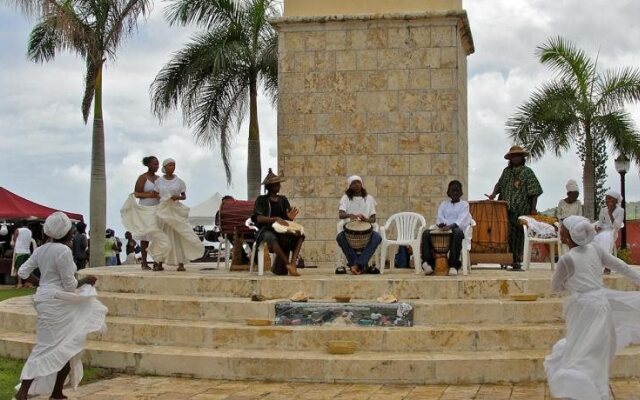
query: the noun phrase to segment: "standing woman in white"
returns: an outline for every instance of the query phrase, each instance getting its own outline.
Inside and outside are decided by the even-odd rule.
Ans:
[[[604,288],[601,270],[605,265],[640,285],[640,274],[627,266],[624,262],[608,253],[599,246],[591,243],[595,235],[595,231],[591,223],[585,218],[577,216],[569,216],[562,221],[560,232],[562,242],[570,248],[569,252],[560,257],[552,282],[552,291],[569,291],[562,308],[566,325],[566,337],[560,340],[553,346],[552,353],[546,357],[544,364],[551,395],[555,397],[579,400],[609,400],[609,377],[610,365],[618,351],[632,343],[640,343],[640,293],[636,291],[624,292]]]
[[[156,181],[159,177],[156,173],[159,168],[159,160],[154,156],[149,156],[142,159],[143,165],[147,167],[147,171],[139,176],[135,184],[134,193],[135,197],[139,199],[139,205],[144,206],[156,206],[159,202],[159,196],[158,192],[154,190]],[[146,235],[144,235],[136,238],[140,240],[141,256],[141,266],[143,270],[150,270],[147,260],[147,249],[149,245],[150,238]],[[161,270],[161,266],[158,263],[154,262],[154,270]]]
[[[613,249],[615,237],[615,232],[621,228],[624,220],[624,209],[619,205],[622,201],[622,196],[617,192],[613,190],[610,190],[605,193],[605,207],[600,210],[598,221],[596,223],[595,229],[597,233],[593,241],[599,245],[606,251],[610,253]]]
[[[36,343],[22,370],[20,387],[14,398],[18,400],[26,400],[29,395],[50,394],[51,399],[67,399],[62,391],[65,381],[69,376],[69,385],[75,389],[81,380],[83,372],[80,354],[83,349],[87,333],[106,330],[105,319],[108,309],[96,299],[97,294],[94,286],[97,277],[90,275],[78,281],[75,277],[76,268],[71,251],[72,225],[68,217],[63,212],[55,212],[46,219],[43,231],[51,240],[35,250],[31,257],[20,267],[17,275],[39,287],[32,299],[37,315]],[[38,267],[41,274],[40,280],[31,273]]]
[[[204,256],[204,246],[197,236],[188,222],[189,209],[180,202],[186,199],[186,185],[184,181],[174,174],[176,166],[175,160],[168,158],[163,161],[162,166],[163,175],[157,179],[154,190],[159,194],[160,201],[157,207],[156,212],[159,227],[169,240],[170,246],[167,254],[158,260],[161,268],[163,262],[178,266],[177,271],[185,271],[184,264],[192,260]]]

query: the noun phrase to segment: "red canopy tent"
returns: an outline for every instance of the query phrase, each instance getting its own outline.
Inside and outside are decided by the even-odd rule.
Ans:
[[[49,215],[58,210],[38,204],[15,194],[0,186],[0,220],[46,219]],[[69,212],[63,211],[70,219],[76,221],[76,222],[83,221],[83,215]]]

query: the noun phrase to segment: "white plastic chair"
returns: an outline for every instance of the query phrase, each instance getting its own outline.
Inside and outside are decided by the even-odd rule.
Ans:
[[[420,214],[412,212],[400,212],[389,217],[384,226],[380,228],[380,234],[382,238],[381,246],[381,260],[380,273],[384,273],[384,265],[388,248],[391,245],[399,245],[411,246],[414,254],[413,257],[416,274],[421,274],[421,268],[420,247],[422,234],[427,227],[425,218]],[[388,231],[394,223],[397,231],[397,239],[393,240],[386,237]],[[390,269],[395,268],[395,260],[392,256],[390,262]]]
[[[344,255],[341,248],[336,241],[335,256],[335,269],[343,265]],[[346,223],[351,221],[347,218],[338,220],[337,225],[337,230],[336,235],[342,232]],[[372,223],[374,232],[379,232],[379,225],[376,223]],[[379,247],[378,247],[372,258],[375,263],[376,257],[379,251]]]
[[[261,276],[264,274],[264,267],[265,249],[268,249],[267,243],[264,242],[259,245],[258,251],[258,275]],[[255,239],[251,247],[250,262],[250,266],[249,270],[250,274],[253,270],[256,247],[257,241],[256,243]],[[249,217],[245,222],[245,226],[257,232],[258,229]],[[271,267],[272,267],[275,261],[276,254],[270,253]]]
[[[519,218],[519,221],[524,222],[522,225],[524,232],[524,243],[523,266],[523,270],[528,270],[530,266],[532,248],[535,243],[547,244],[549,248],[549,256],[552,272],[555,268],[555,250],[557,246],[559,255],[561,251],[561,244],[559,241],[558,236],[549,238],[540,238],[533,236],[531,231],[529,230],[525,219]]]
[[[221,254],[224,248],[224,266],[226,270],[230,271],[230,250],[232,247],[232,245],[228,238],[228,235],[221,233],[218,239],[219,243],[218,251],[217,256],[217,262],[216,269],[220,270]]]
[[[472,241],[473,229],[476,225],[476,221],[472,219],[471,222],[464,232],[464,237],[462,245],[462,265],[463,275],[468,275],[471,270],[471,266],[470,253]]]

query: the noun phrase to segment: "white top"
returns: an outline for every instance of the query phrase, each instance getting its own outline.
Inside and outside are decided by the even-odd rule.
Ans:
[[[139,204],[145,206],[154,206],[158,204],[159,202],[159,198],[143,198],[139,199]],[[156,186],[154,183],[147,178],[144,185],[143,191],[146,192],[150,192],[154,190]]]
[[[622,227],[624,216],[624,209],[617,205],[613,213],[614,220],[612,221],[609,215],[607,207],[602,208],[600,211],[599,218],[595,225],[603,229],[619,229]]]
[[[469,204],[465,201],[461,200],[455,203],[450,200],[445,200],[439,206],[437,214],[437,224],[443,224],[449,225],[455,223],[463,232],[471,223],[471,215],[469,211]]]
[[[640,284],[640,274],[636,271],[630,268],[623,261],[603,250],[600,246],[591,243],[584,246],[578,246],[573,248],[559,259],[556,270],[551,283],[553,291],[560,291],[567,290],[573,293],[578,292],[582,293],[603,288],[602,270],[605,266],[623,275],[638,284]]]
[[[555,212],[555,215],[558,220],[562,220],[570,216],[583,216],[583,210],[581,202],[578,200],[570,204],[565,201],[565,199],[559,200],[559,202]]]
[[[375,206],[377,204],[373,196],[369,195],[363,198],[362,196],[354,196],[351,200],[346,194],[341,197],[339,207],[339,211],[343,211],[349,214],[361,214],[368,218],[375,214],[376,214]]]
[[[32,237],[32,233],[30,229],[25,227],[21,227],[16,229],[18,234],[15,241],[14,252],[17,254],[31,254],[30,247]]]
[[[49,242],[35,250],[31,257],[18,269],[18,276],[23,279],[27,279],[36,268],[39,268],[41,274],[39,286],[34,297],[34,301],[44,301],[53,298],[58,291],[74,292],[77,287],[77,281],[74,275],[77,269],[73,259],[71,248],[61,243]]]
[[[177,195],[181,195],[181,193],[186,192],[186,185],[184,181],[180,179],[177,175],[174,175],[173,179],[167,180],[164,176],[160,176],[156,181],[154,190],[159,192],[161,199],[172,196]]]

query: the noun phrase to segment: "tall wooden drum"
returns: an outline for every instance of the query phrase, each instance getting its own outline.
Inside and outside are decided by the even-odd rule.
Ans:
[[[483,201],[469,201],[470,212],[477,225],[473,228],[472,245],[472,259],[481,259],[481,262],[511,263],[511,255],[508,244],[509,232],[509,227],[507,207],[507,201],[481,200]],[[484,255],[473,257],[473,254],[479,254]]]

